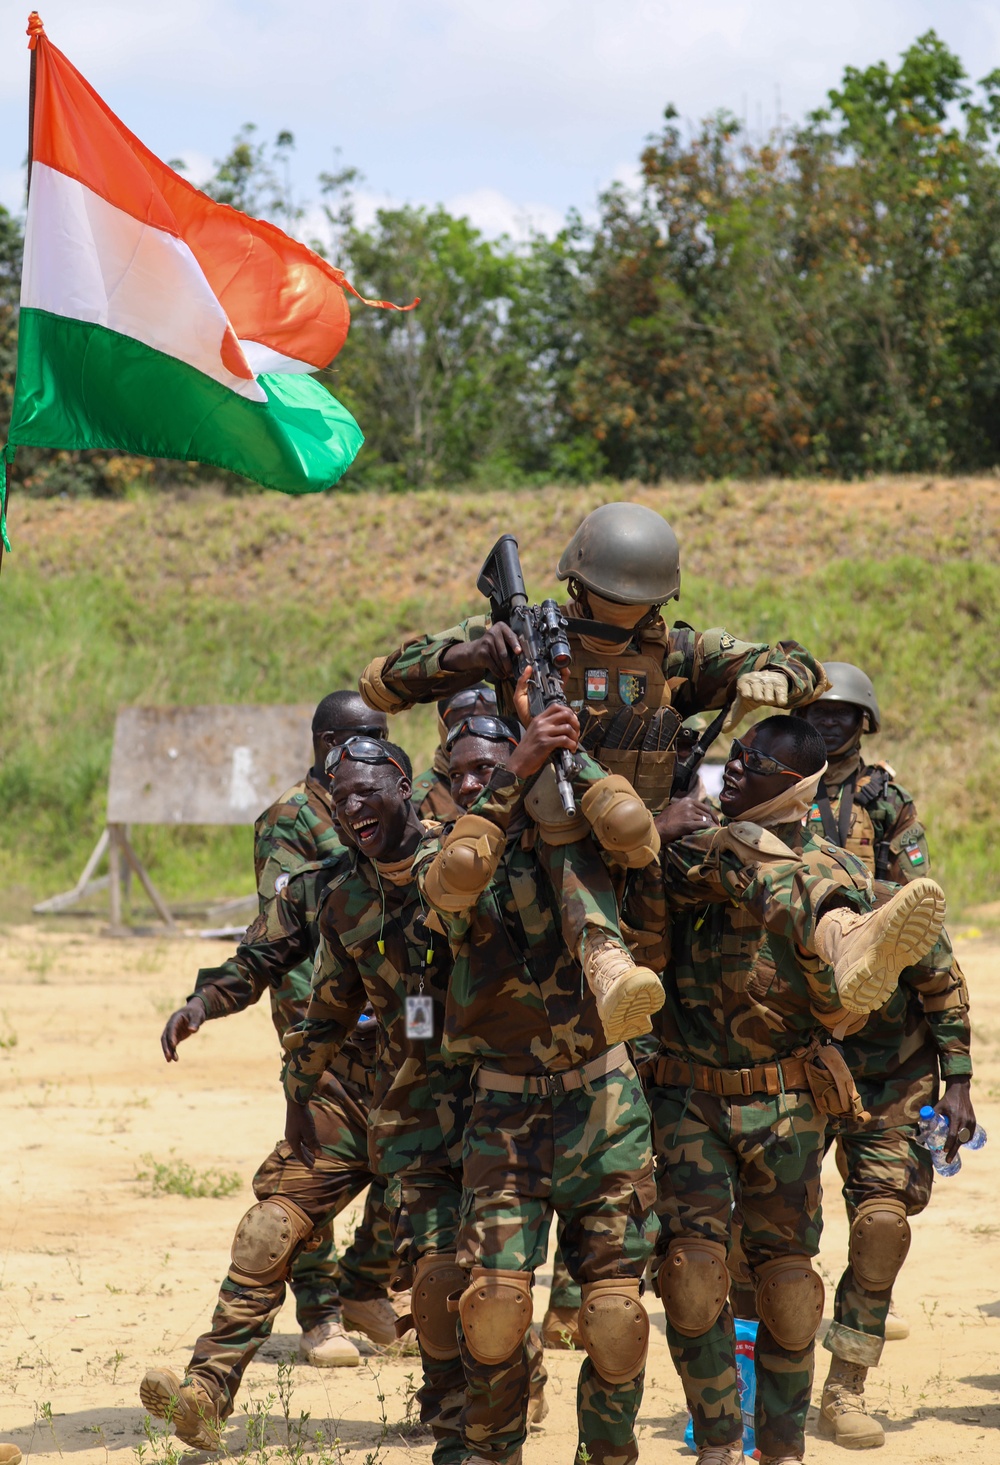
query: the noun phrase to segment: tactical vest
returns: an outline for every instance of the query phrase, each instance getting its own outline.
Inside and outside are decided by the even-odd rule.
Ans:
[[[831,839],[863,862],[870,875],[885,879],[884,867],[887,863],[884,851],[881,861],[877,834],[869,809],[884,790],[888,775],[885,769],[877,767],[862,768],[858,772],[856,785],[849,780],[831,794],[830,802],[835,822],[840,825],[844,796],[853,790],[850,824],[845,839],[833,838],[830,832],[825,830],[819,805],[814,803],[806,820],[810,832],[821,838]]]
[[[630,781],[651,811],[657,814],[668,804],[673,780],[676,738],[682,721],[671,705],[671,691],[664,672],[667,644],[663,624],[639,632],[639,650],[589,651],[575,632],[572,617],[568,629],[574,657],[565,694],[581,721],[581,744],[608,773],[621,774]]]

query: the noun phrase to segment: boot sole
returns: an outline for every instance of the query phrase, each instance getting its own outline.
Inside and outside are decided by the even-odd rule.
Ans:
[[[605,998],[606,1006],[597,1005],[608,1043],[615,1043],[644,1035],[650,1031],[649,1018],[663,1006],[666,994],[661,981],[654,973],[635,971],[622,978]]]
[[[818,1433],[820,1437],[832,1441],[840,1447],[853,1450],[858,1450],[876,1448],[884,1446],[885,1441],[884,1432],[879,1428],[877,1433],[847,1437],[839,1437],[834,1424],[821,1415],[818,1424]]]
[[[946,910],[944,894],[935,882],[925,878],[913,881],[898,892],[880,913],[886,923],[877,944],[860,958],[837,983],[841,1003],[845,1009],[858,1013],[868,1013],[883,1005],[897,985],[900,972],[921,959],[934,946],[944,925]]]
[[[179,1394],[180,1383],[171,1375],[157,1371],[151,1371],[146,1374],[139,1388],[140,1401],[149,1413],[160,1420],[167,1420],[170,1415],[170,1429],[182,1442],[198,1449],[215,1452],[221,1450],[222,1423],[214,1424],[191,1409]]]

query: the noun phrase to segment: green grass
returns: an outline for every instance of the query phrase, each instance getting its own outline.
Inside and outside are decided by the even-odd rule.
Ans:
[[[122,703],[311,702],[336,685],[350,685],[370,656],[389,649],[409,630],[442,626],[483,605],[473,586],[481,558],[499,532],[517,530],[533,595],[554,591],[551,568],[569,531],[592,504],[616,495],[597,486],[588,490],[318,500],[139,499],[135,504],[29,504],[0,579],[0,675],[5,711],[0,725],[1,917],[73,883],[102,826],[115,712]],[[941,501],[890,482],[881,489],[831,490],[823,512],[813,512],[820,489],[783,485],[676,486],[633,493],[667,512],[681,533],[685,568],[680,616],[698,626],[723,625],[748,638],[796,637],[821,656],[859,661],[874,676],[884,713],[884,734],[869,744],[871,755],[887,759],[915,798],[929,830],[933,860],[955,910],[1000,898],[1000,871],[989,850],[992,811],[1000,799],[1000,582],[991,486]],[[136,827],[133,841],[167,899],[246,893],[252,885],[250,829]],[[432,710],[422,709],[391,725],[419,768],[428,764],[436,732]]]
[[[164,1161],[156,1161],[151,1154],[144,1154],[141,1158],[142,1170],[137,1171],[135,1179],[149,1184],[150,1194],[154,1197],[169,1194],[182,1195],[189,1198],[222,1198],[235,1193],[241,1188],[242,1183],[238,1174],[211,1168],[198,1173],[188,1162],[174,1158]]]

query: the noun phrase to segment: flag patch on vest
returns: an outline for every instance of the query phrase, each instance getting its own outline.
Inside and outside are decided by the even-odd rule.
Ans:
[[[906,849],[905,851],[912,865],[918,866],[923,864],[925,860],[924,854],[918,845],[915,845]]]
[[[647,686],[647,679],[646,675],[630,672],[618,672],[618,690],[621,701],[626,705],[632,705],[642,700],[645,695]]]
[[[585,670],[584,676],[585,686],[585,696],[587,701],[602,701],[607,699],[609,688],[609,671],[605,668],[593,668]]]

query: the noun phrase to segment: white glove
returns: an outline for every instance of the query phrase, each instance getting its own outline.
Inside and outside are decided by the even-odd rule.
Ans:
[[[745,673],[737,681],[737,693],[723,726],[723,732],[729,732],[739,724],[748,712],[758,707],[787,707],[789,694],[789,680],[783,672],[765,669]]]

